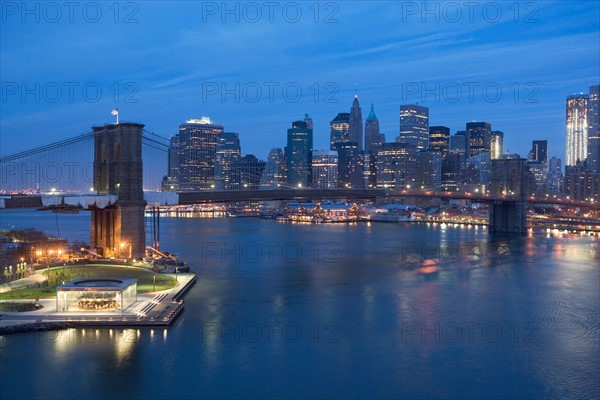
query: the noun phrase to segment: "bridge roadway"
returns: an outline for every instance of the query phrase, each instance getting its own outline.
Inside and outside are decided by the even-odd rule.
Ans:
[[[508,201],[524,201],[529,204],[556,205],[591,208],[598,208],[598,202],[580,201],[558,197],[538,197],[532,196],[524,198],[517,198],[513,196],[499,195],[492,195],[477,193],[425,191],[396,190],[374,189],[276,189],[274,190],[206,191],[198,192],[182,192],[177,194],[177,205],[186,205],[216,203],[227,203],[249,201],[270,201],[287,200],[296,201],[349,199],[350,200],[374,200],[389,197],[397,197],[427,199],[434,199],[438,198],[445,202],[451,199],[462,200],[469,200],[480,203],[490,203]],[[42,195],[35,194],[31,195],[21,195],[3,196],[4,209],[20,208],[43,208]],[[67,193],[54,196],[70,197]],[[73,208],[68,206],[63,206],[57,208]]]

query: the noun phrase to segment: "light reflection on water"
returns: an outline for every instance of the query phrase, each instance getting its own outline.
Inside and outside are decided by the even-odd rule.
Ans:
[[[161,221],[161,246],[186,258],[198,273],[198,283],[185,298],[187,308],[170,330],[74,329],[44,339],[36,334],[5,337],[0,343],[0,394],[5,398],[113,397],[118,398],[310,397],[527,398],[599,397],[599,291],[598,240],[591,237],[562,233],[558,236],[530,233],[522,239],[488,235],[485,229],[402,224],[310,225],[288,224],[252,219],[168,219]],[[61,232],[85,233],[86,214],[61,223]],[[291,249],[301,249],[301,257],[292,256]],[[262,249],[258,261],[251,249]]]

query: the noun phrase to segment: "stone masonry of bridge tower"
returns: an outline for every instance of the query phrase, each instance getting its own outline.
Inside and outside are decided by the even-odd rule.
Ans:
[[[489,232],[506,233],[514,233],[519,234],[526,233],[527,229],[527,212],[526,199],[528,195],[530,174],[526,168],[525,159],[517,158],[501,159],[492,161],[492,169],[491,194],[496,197],[506,196],[506,200],[497,200],[490,204],[489,227]]]
[[[133,123],[119,123],[93,127],[94,137],[94,178],[93,189],[100,195],[117,195],[117,201],[114,205],[101,209],[92,209],[91,234],[90,243],[92,248],[96,248],[103,257],[128,258],[140,258],[144,256],[145,250],[145,227],[144,214],[145,204],[143,190],[142,137],[143,124]]]

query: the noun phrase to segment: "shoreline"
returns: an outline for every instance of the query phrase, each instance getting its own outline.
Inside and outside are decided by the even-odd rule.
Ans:
[[[0,336],[23,333],[40,332],[60,330],[68,329],[74,326],[68,322],[57,321],[55,322],[30,322],[22,324],[9,325],[5,326],[0,326]]]
[[[182,299],[196,283],[196,273],[179,274],[179,278],[186,278],[185,282],[168,291],[157,294],[153,299],[140,301],[131,308],[127,313],[99,314],[91,313],[87,314],[80,312],[70,315],[63,313],[46,313],[41,315],[37,313],[20,312],[0,313],[0,336],[21,333],[59,330],[80,327],[127,327],[160,326],[165,327],[171,325],[183,311],[185,303]],[[14,319],[15,315],[20,318]]]

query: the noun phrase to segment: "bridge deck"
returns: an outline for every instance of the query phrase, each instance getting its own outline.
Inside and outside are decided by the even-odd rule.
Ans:
[[[468,200],[479,203],[509,202],[524,201],[528,204],[551,205],[557,205],[599,209],[598,202],[578,201],[563,198],[545,197],[534,197],[520,198],[505,196],[456,192],[434,192],[406,191],[375,189],[362,190],[358,189],[279,189],[273,190],[208,191],[200,192],[163,193],[147,192],[147,204],[168,205],[187,205],[213,203],[226,203],[250,201],[277,201],[281,200],[300,201],[338,200],[342,199],[355,200],[373,200],[391,197],[398,198],[415,199]],[[14,195],[0,199],[0,208],[12,209],[19,208],[43,208],[42,195],[35,195]],[[59,199],[53,202],[56,208],[71,208],[69,198],[74,196],[65,195],[56,195]],[[75,196],[81,198],[86,196]]]

